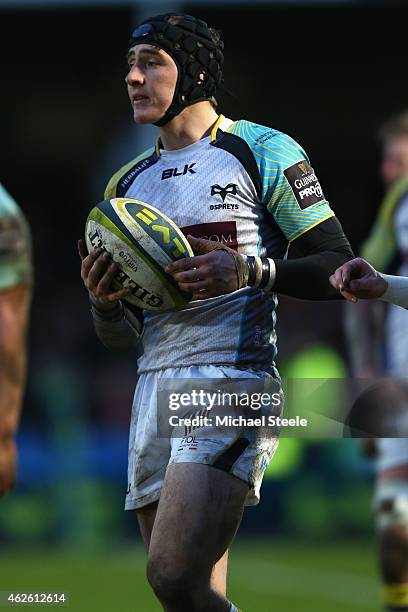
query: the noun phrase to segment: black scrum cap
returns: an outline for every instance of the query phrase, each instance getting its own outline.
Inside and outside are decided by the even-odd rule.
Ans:
[[[223,80],[223,67],[224,61],[223,50],[224,46],[219,33],[211,28],[203,21],[188,15],[170,13],[152,17],[144,21],[133,31],[130,43],[130,47],[140,44],[150,44],[162,49],[172,57],[178,67],[178,78],[172,103],[164,115],[155,125],[163,126],[188,106],[197,102],[212,99]]]

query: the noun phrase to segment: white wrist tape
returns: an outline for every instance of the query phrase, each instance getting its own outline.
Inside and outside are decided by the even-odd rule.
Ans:
[[[246,256],[246,266],[247,270],[246,281],[247,286],[248,286],[266,291],[270,291],[273,287],[276,277],[276,266],[273,259],[256,256]]]
[[[268,258],[270,267],[270,278],[266,286],[265,287],[265,291],[271,291],[274,285],[276,278],[276,266],[274,260],[270,258]]]

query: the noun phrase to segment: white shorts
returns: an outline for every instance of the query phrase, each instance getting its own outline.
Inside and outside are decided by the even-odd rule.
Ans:
[[[249,435],[245,438],[238,436],[231,431],[211,437],[200,435],[200,430],[185,437],[157,437],[157,388],[159,379],[256,379],[267,387],[271,385],[276,390],[278,385],[277,380],[269,373],[251,370],[242,370],[229,366],[204,365],[168,369],[144,373],[140,375],[135,392],[130,426],[128,464],[128,486],[125,504],[125,510],[132,510],[141,508],[159,500],[167,466],[173,463],[196,463],[210,465],[226,471],[248,484],[249,488],[246,505],[256,505],[259,501],[261,484],[264,472],[274,454],[278,444],[277,437],[261,435]]]

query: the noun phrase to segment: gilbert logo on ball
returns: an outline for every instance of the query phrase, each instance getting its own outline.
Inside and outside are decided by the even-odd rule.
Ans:
[[[186,306],[191,296],[181,291],[173,278],[163,270],[168,264],[181,258],[193,256],[192,250],[183,233],[173,221],[156,208],[139,200],[124,198],[114,198],[100,203],[92,209],[87,219],[85,233],[86,244],[89,252],[98,248],[106,250],[119,267],[114,279],[114,286],[118,288],[130,288],[130,295],[125,299],[137,306],[148,310],[160,312],[180,309]]]

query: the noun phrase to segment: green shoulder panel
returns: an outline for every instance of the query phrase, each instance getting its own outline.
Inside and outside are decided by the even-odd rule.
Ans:
[[[262,189],[262,201],[273,216],[282,231],[289,242],[295,239],[334,214],[321,191],[317,192],[316,189],[321,189],[305,151],[296,141],[289,136],[279,131],[244,120],[240,120],[233,124],[229,131],[245,140],[252,152],[258,167],[261,179]],[[296,177],[304,181],[304,190],[295,186]],[[302,200],[304,196],[305,206]]]
[[[22,285],[31,285],[33,281],[33,275],[31,241],[30,231],[27,223],[20,209],[16,203],[0,184],[0,291]]]
[[[144,159],[150,157],[155,150],[154,146],[145,151],[141,154],[119,169],[112,177],[109,181],[105,190],[104,195],[104,199],[107,200],[118,197],[117,192],[117,187],[123,177],[127,175],[132,168],[134,166]]]
[[[382,272],[386,272],[388,267],[397,253],[398,249],[394,225],[394,215],[400,201],[404,197],[408,194],[408,178],[404,177],[394,183],[387,192],[381,205],[375,222],[368,238],[363,244],[361,251],[361,255],[377,269]]]

